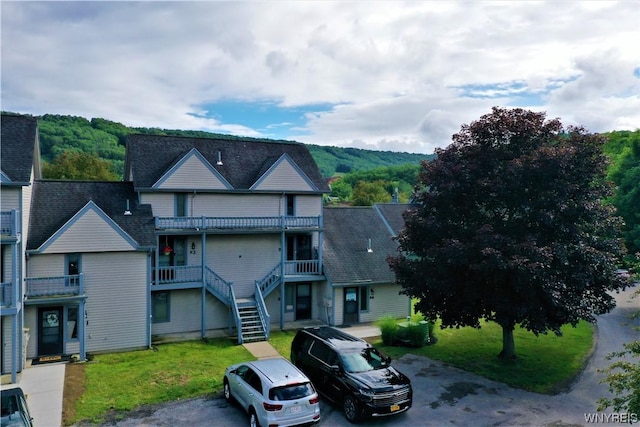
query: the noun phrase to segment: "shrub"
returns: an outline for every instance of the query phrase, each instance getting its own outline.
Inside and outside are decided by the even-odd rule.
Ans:
[[[381,338],[384,345],[392,345],[396,338],[399,327],[396,319],[392,316],[384,316],[376,321],[377,326],[381,329]]]

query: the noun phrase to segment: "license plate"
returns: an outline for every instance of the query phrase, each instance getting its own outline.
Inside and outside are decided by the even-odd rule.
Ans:
[[[302,411],[302,407],[298,406],[294,406],[290,408],[290,413],[294,414],[296,413],[300,413]]]
[[[392,412],[394,412],[400,410],[400,406],[398,405],[391,405],[390,410]]]

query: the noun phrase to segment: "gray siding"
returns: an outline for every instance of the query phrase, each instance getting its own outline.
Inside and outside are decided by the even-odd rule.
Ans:
[[[157,188],[166,189],[207,189],[211,190],[218,189],[227,189],[227,186],[196,156],[192,155],[176,170],[161,183]]]
[[[199,289],[170,291],[170,321],[163,323],[156,323],[152,324],[152,335],[158,335],[177,334],[201,331],[202,314],[202,303],[201,305],[202,291]],[[211,295],[207,295],[206,302],[206,330],[228,328],[228,308]]]
[[[372,285],[371,287],[374,291],[374,298],[369,300],[369,308],[368,312],[360,312],[360,322],[373,322],[381,317],[389,315],[399,318],[404,318],[410,314],[410,299],[405,295],[400,295],[399,292],[402,288],[398,285],[392,284],[387,284],[383,285]]]
[[[275,234],[259,235],[210,236],[207,241],[207,265],[224,279],[233,282],[236,296],[240,298],[254,295],[255,281],[263,278],[273,267],[280,262],[280,236]]]
[[[141,193],[141,204],[150,204],[152,207],[153,215],[160,217],[171,217],[175,215],[175,202],[174,204],[175,197],[173,193],[155,193],[148,192],[144,193]]]
[[[318,216],[322,215],[322,196],[316,195],[296,195],[296,216]]]
[[[275,216],[279,216],[283,215],[282,203],[280,195],[261,194],[214,194],[196,193],[195,196],[191,194],[188,199],[189,210],[193,207],[193,216],[228,217]]]
[[[86,252],[123,251],[127,251],[135,248],[119,234],[115,229],[93,210],[88,210],[85,214],[80,217],[73,223],[47,247],[45,253],[63,253]]]
[[[285,160],[281,162],[274,168],[267,172],[260,183],[255,189],[260,190],[293,191],[314,191],[316,188],[311,187],[309,183],[291,163]]]
[[[27,263],[27,277],[37,278],[38,277],[53,277],[65,275],[65,254],[48,254],[46,255],[31,255]]]
[[[85,275],[85,289],[88,298],[86,308],[88,316],[87,335],[87,351],[110,351],[114,350],[145,347],[147,343],[147,290],[146,286],[147,272],[147,253],[122,252],[121,253],[83,254],[82,261],[82,270]]]
[[[0,211],[9,211],[15,209],[20,209],[21,188],[12,187],[2,187],[1,191],[2,193],[0,199]]]

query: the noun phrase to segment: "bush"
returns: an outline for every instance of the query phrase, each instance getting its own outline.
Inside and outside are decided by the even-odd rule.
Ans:
[[[385,316],[377,320],[376,324],[380,328],[381,332],[381,338],[384,345],[392,345],[396,339],[397,334],[399,327],[396,319],[392,316]]]

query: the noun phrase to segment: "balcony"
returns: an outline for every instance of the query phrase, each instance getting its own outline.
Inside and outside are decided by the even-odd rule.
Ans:
[[[68,275],[53,277],[29,278],[25,278],[26,296],[30,298],[47,297],[78,296],[84,292],[84,281],[83,274],[77,275]]]
[[[230,231],[237,230],[273,230],[296,229],[316,229],[320,228],[321,224],[320,216],[306,216],[302,217],[294,216],[262,217],[204,217],[155,217],[155,228],[165,230],[169,229],[182,230],[201,230],[222,231],[226,230]]]
[[[19,232],[19,211],[15,210],[5,211],[0,212],[0,235],[5,236],[15,237]]]
[[[0,285],[0,306],[5,307],[12,307],[13,303],[12,296],[13,288],[13,284],[10,282],[2,282]]]

